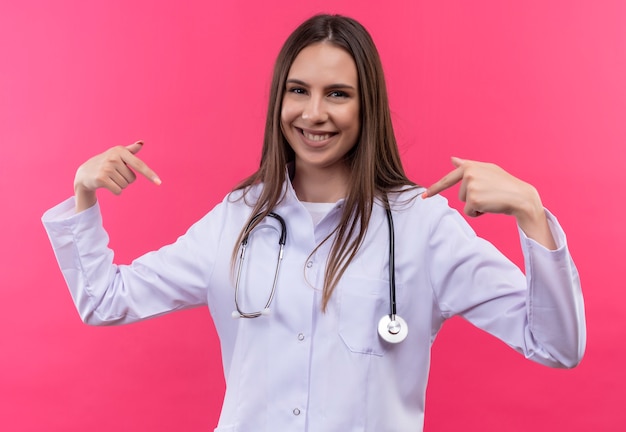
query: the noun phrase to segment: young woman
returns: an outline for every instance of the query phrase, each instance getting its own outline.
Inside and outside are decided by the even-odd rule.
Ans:
[[[260,168],[174,243],[139,258],[128,266],[114,266],[96,199],[96,190],[103,187],[117,194],[135,180],[135,171],[159,184],[158,176],[137,157],[141,142],[111,149],[87,161],[76,171],[74,197],[45,213],[44,222],[75,303],[85,323],[102,325],[127,323],[203,304],[209,307],[220,338],[227,389],[217,431],[420,431],[423,423],[424,401],[432,342],[445,320],[459,314],[536,362],[555,367],[574,367],[581,359],[585,343],[585,327],[582,297],[577,272],[566,247],[565,237],[555,218],[544,208],[536,189],[492,164],[452,158],[455,169],[428,189],[416,186],[404,175],[392,128],[383,73],[377,51],[366,29],[347,17],[322,15],[307,20],[288,38],[277,59],[273,78]],[[438,192],[458,182],[466,214],[503,213],[517,218],[527,276],[489,243],[476,236],[460,214],[449,208]]]

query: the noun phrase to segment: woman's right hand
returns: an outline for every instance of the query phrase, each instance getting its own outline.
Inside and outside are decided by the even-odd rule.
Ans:
[[[140,159],[136,155],[143,146],[143,142],[139,141],[127,146],[117,146],[91,158],[81,165],[77,170],[74,182],[74,187],[76,202],[76,213],[82,211],[94,205],[97,201],[96,190],[100,188],[105,188],[117,195],[136,179],[135,171],[143,175],[155,184],[160,185],[161,181],[157,174],[152,170]]]

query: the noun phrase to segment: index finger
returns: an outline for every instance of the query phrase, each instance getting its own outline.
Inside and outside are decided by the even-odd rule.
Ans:
[[[138,157],[129,151],[121,156],[122,160],[125,164],[141,174],[156,185],[160,185],[162,183],[159,177],[153,170],[149,168],[147,164]]]
[[[447,174],[438,181],[433,184],[422,194],[422,198],[426,198],[438,194],[444,190],[449,188],[461,181],[463,177],[464,172],[463,167],[459,166]]]

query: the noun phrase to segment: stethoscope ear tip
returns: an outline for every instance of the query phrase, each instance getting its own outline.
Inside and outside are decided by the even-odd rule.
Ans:
[[[266,308],[261,311],[261,315],[266,316],[267,316],[271,315],[271,312],[269,308]]]
[[[241,318],[241,314],[237,311],[233,311],[232,314],[231,313],[233,319],[236,319]]]

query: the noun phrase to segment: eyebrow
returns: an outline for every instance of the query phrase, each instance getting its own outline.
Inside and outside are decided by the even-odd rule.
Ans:
[[[336,83],[325,87],[325,90],[342,89],[350,89],[355,90],[355,87],[351,85],[342,83]],[[303,81],[302,81],[298,79],[291,78],[286,80],[286,84],[295,84],[300,85],[305,87],[309,87],[309,85]]]

